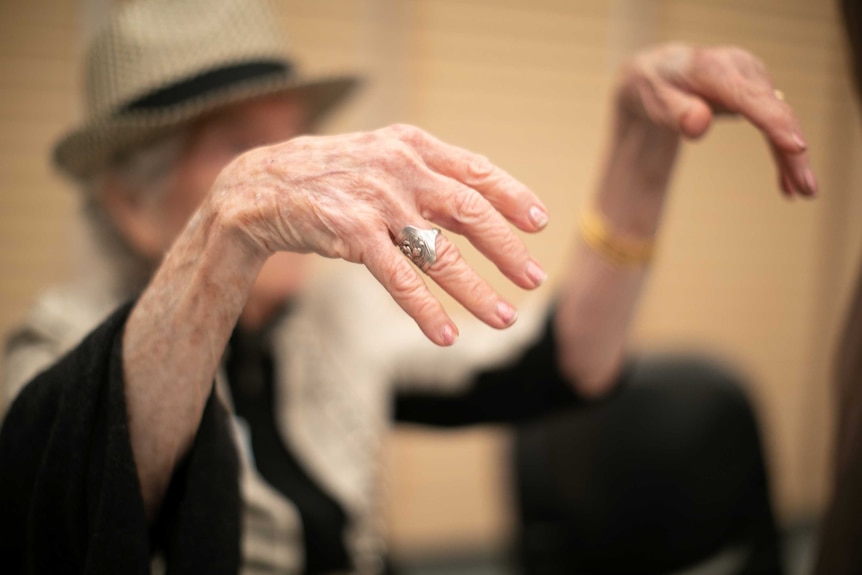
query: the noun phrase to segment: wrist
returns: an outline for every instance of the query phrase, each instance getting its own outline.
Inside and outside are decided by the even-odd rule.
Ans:
[[[276,250],[256,237],[254,227],[260,218],[260,214],[251,211],[255,206],[253,201],[249,201],[249,196],[242,187],[247,185],[245,179],[236,177],[233,168],[237,161],[233,161],[220,175],[200,211],[200,217],[207,227],[206,233],[214,242],[230,252],[242,267],[260,267]]]
[[[669,177],[675,162],[681,138],[678,132],[664,126],[658,125],[647,118],[620,105],[613,124],[611,149],[615,167],[631,173],[632,185],[628,191],[635,193],[663,193],[666,189]]]
[[[237,270],[259,270],[267,259],[276,252],[263,243],[256,240],[248,228],[248,219],[240,210],[214,208],[208,228],[204,233],[207,237],[207,249],[219,254]]]
[[[592,251],[614,266],[634,268],[641,267],[649,264],[652,259],[655,248],[655,240],[653,236],[646,237],[620,233],[598,208],[594,207],[585,210],[581,217],[580,226],[580,234],[583,241]]]
[[[667,192],[679,145],[679,136],[674,132],[651,123],[630,113],[620,111],[616,117],[604,174],[594,205],[618,232],[635,239],[650,238],[656,233]]]

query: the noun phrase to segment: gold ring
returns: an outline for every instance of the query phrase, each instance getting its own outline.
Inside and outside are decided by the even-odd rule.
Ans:
[[[785,101],[785,95],[782,90],[776,89],[773,91],[774,95],[777,99],[781,101]]]

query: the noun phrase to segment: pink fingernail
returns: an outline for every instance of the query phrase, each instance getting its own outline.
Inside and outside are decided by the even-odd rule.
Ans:
[[[800,152],[806,150],[808,146],[807,144],[799,134],[794,132],[792,137],[794,142],[798,148]]]
[[[546,212],[537,206],[530,207],[529,214],[531,219],[536,227],[540,229],[544,228],[548,222],[548,216]]]
[[[532,261],[529,261],[526,267],[526,273],[536,287],[542,285],[547,278],[547,274],[543,271],[539,265]]]
[[[511,306],[505,302],[500,301],[496,307],[496,312],[498,316],[507,326],[513,323],[517,317],[517,313],[515,309]]]
[[[457,338],[457,334],[453,326],[449,325],[445,325],[442,330],[442,337],[444,345],[448,346],[453,344]]]

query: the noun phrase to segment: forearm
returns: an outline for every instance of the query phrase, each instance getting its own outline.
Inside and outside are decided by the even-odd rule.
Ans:
[[[575,243],[571,273],[565,281],[555,320],[559,336],[561,370],[577,385],[579,393],[589,396],[599,395],[608,389],[621,367],[628,333],[648,271],[647,265],[629,265],[613,263],[586,244],[580,234]],[[600,213],[614,234],[623,239],[638,242],[651,241],[657,234],[679,142],[677,133],[622,116],[617,121],[605,164],[604,173],[592,207]]]
[[[669,180],[680,138],[698,139],[708,131],[716,112],[737,114],[758,128],[766,137],[776,161],[781,187],[786,197],[814,197],[818,187],[809,165],[806,145],[793,112],[777,95],[762,62],[747,52],[734,47],[696,48],[680,44],[669,44],[637,54],[622,70],[617,87],[617,120],[601,186],[594,204],[611,230],[611,237],[633,240],[637,246],[651,240],[658,230]],[[576,246],[573,272],[565,287],[556,322],[562,341],[561,366],[583,393],[597,394],[606,389],[618,370],[628,332],[647,273],[645,267],[628,267],[608,263],[616,257],[602,258],[581,242]],[[591,235],[590,243],[605,247]]]
[[[218,365],[226,344],[264,259],[238,238],[238,232],[225,226],[215,212],[203,207],[169,251],[154,278],[135,306],[125,327],[123,343],[124,382],[132,446],[148,517],[151,521],[157,512],[176,463],[188,450],[196,434]]]

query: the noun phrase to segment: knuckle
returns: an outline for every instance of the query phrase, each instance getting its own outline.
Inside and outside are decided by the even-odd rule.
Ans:
[[[380,161],[383,167],[389,172],[400,172],[407,168],[416,168],[420,165],[421,160],[417,152],[411,147],[405,143],[399,140],[391,141],[382,151]]]
[[[469,305],[475,305],[479,302],[487,300],[492,290],[484,280],[466,263],[456,245],[452,241],[445,240],[438,243],[438,258],[428,271],[440,279],[445,278],[445,282],[458,292],[453,294],[458,300]]]
[[[461,258],[460,253],[455,244],[448,240],[444,239],[438,239],[436,249],[437,255],[437,259],[431,267],[435,270],[451,270],[455,268]]]
[[[642,51],[633,57],[623,69],[624,75],[630,83],[639,85],[659,83],[665,80],[674,80],[683,74],[690,68],[690,64],[694,56],[696,49],[684,43],[672,42]]]
[[[417,140],[421,134],[421,130],[414,125],[403,123],[395,123],[384,129],[394,137],[406,142],[413,142]]]
[[[469,190],[456,195],[453,202],[454,211],[454,215],[457,220],[462,223],[469,223],[474,222],[483,218],[488,210],[488,206],[487,202],[479,193],[472,190]]]
[[[738,48],[734,48],[731,54],[731,58],[740,74],[748,78],[753,79],[765,78],[767,74],[765,64],[760,58],[749,52]]]
[[[430,293],[417,272],[409,262],[404,261],[395,265],[390,272],[391,281],[389,290],[392,297],[402,305],[409,314],[418,320],[430,318],[438,311],[439,304]]]
[[[747,74],[743,69],[732,73],[728,75],[728,82],[733,88],[736,103],[740,105],[747,103],[753,105],[758,102],[769,101],[773,100],[771,86],[763,82],[758,81]]]
[[[420,325],[424,325],[430,327],[439,321],[441,315],[445,314],[442,309],[441,305],[423,284],[422,289],[417,291],[410,301],[410,306],[409,313]]]
[[[700,60],[699,64],[708,66],[712,70],[719,69],[734,70],[739,74],[747,77],[764,76],[766,69],[764,62],[752,53],[742,48],[735,46],[718,46],[720,47],[704,48],[698,50]]]
[[[687,53],[697,49],[696,47],[681,41],[671,41],[659,46],[656,51],[662,58],[671,57],[683,53]]]
[[[493,297],[493,291],[489,285],[470,267],[465,265],[462,269],[457,271],[458,279],[458,283],[461,293],[460,298],[464,301],[469,302],[473,305],[480,305],[481,302],[486,302]]]
[[[527,250],[522,240],[508,228],[504,228],[500,238],[498,240],[498,244],[502,253],[506,254],[508,258],[520,262],[527,257]]]
[[[526,263],[529,258],[529,253],[523,241],[504,224],[486,233],[486,254],[495,264],[500,269],[506,273],[522,276]]]
[[[763,67],[763,63],[758,57],[748,50],[735,46],[727,46],[725,49],[729,57],[741,63],[756,67]]]
[[[694,51],[695,70],[699,70],[705,74],[712,74],[719,70],[723,69],[726,65],[726,57],[720,48],[699,48]]]
[[[384,132],[381,130],[375,130],[375,131],[355,133],[352,144],[364,148],[373,148],[386,138],[383,137]]]
[[[747,59],[750,55],[747,51],[737,46],[731,45],[722,45],[716,47],[715,50],[732,60],[742,60]]]
[[[748,56],[750,65],[753,70],[759,74],[765,74],[767,70],[767,67],[764,61],[759,57],[755,55],[750,53],[746,53]]]
[[[730,80],[737,88],[738,99],[741,101],[745,100],[752,101],[765,95],[765,90],[764,86],[753,83],[743,76],[737,73],[731,76]]]
[[[391,281],[391,291],[393,296],[402,301],[416,299],[420,297],[424,287],[423,283],[417,277],[416,272],[407,261],[396,260],[388,271]]]
[[[468,177],[475,181],[482,181],[487,179],[493,175],[496,169],[495,165],[484,155],[473,155],[467,165],[467,171]]]

